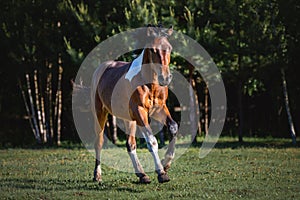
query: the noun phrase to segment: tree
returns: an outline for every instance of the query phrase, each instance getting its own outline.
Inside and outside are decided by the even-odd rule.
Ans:
[[[290,67],[291,58],[293,61],[298,59],[295,58],[294,51],[299,50],[299,45],[297,48],[297,43],[299,44],[300,35],[296,28],[299,23],[299,19],[293,17],[290,13],[296,14],[297,16],[300,12],[299,2],[291,1],[286,4],[280,1],[277,9],[282,12],[280,12],[281,19],[284,24],[280,24],[280,28],[278,32],[276,30],[274,26],[273,28],[275,33],[279,37],[278,58],[277,56],[278,62],[282,65],[280,68],[282,80],[283,96],[286,111],[289,125],[289,129],[293,144],[296,144],[296,132],[293,120],[289,101],[289,97],[286,78],[285,69],[286,68]],[[291,63],[293,65],[296,63]]]

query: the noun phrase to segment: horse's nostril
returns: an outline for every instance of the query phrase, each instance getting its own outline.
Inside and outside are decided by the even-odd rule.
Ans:
[[[173,76],[171,73],[169,76],[169,80],[171,80]]]

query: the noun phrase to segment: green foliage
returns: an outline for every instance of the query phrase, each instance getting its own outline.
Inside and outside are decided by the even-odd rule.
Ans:
[[[290,88],[292,110],[299,114],[299,89],[298,66],[300,62],[299,51],[299,1],[293,0],[260,0],[256,1],[246,0],[224,0],[220,1],[198,0],[177,1],[173,0],[150,0],[125,0],[111,1],[55,0],[51,1],[33,0],[16,0],[12,1],[0,1],[0,29],[1,59],[2,67],[0,73],[0,77],[6,87],[0,90],[0,110],[4,109],[5,113],[23,116],[24,110],[13,105],[23,105],[15,88],[17,78],[23,77],[25,72],[29,72],[36,68],[45,68],[45,63],[52,63],[55,68],[59,54],[62,58],[65,76],[63,87],[67,94],[71,94],[69,80],[74,78],[78,68],[85,57],[96,45],[112,35],[128,29],[144,26],[150,23],[161,23],[166,26],[173,25],[175,30],[190,36],[201,44],[210,54],[221,71],[224,80],[227,85],[227,96],[234,100],[228,102],[229,113],[236,113],[236,85],[241,82],[243,91],[246,96],[251,96],[251,101],[257,108],[261,106],[261,101],[256,99],[263,95],[273,97],[267,101],[277,102],[275,106],[270,106],[273,122],[283,121],[284,117],[277,115],[282,100],[279,69],[283,67],[287,71],[288,81],[292,84]],[[171,68],[188,75],[187,62],[178,55],[173,54]],[[132,58],[126,55],[121,58],[130,62]],[[5,99],[14,99],[15,102],[4,103]],[[195,73],[196,80],[200,82],[199,74]],[[207,65],[200,62],[203,71]],[[274,127],[271,125],[261,124],[261,126]],[[67,102],[63,107],[67,110]],[[72,123],[69,118],[66,123]]]
[[[125,15],[127,23],[127,26],[132,28],[136,28],[144,26],[148,24],[157,24],[158,22],[158,14],[156,10],[156,6],[153,1],[154,0],[149,1],[135,0],[131,0],[129,4],[129,8],[125,7]]]
[[[71,42],[66,39],[68,38],[64,37],[64,41],[66,46],[66,50],[68,54],[69,54],[71,58],[74,63],[80,65],[82,62],[84,58],[84,55],[80,48],[78,51],[74,49],[71,45]]]
[[[244,93],[250,95],[248,96],[253,96],[254,94],[258,92],[263,91],[265,90],[263,82],[260,81],[260,80],[253,78],[249,78],[247,82],[244,85]]]

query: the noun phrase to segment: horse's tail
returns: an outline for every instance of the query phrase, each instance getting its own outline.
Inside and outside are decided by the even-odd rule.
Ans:
[[[100,65],[95,71],[92,78],[91,86],[84,86],[82,81],[78,84],[71,80],[72,88],[73,89],[72,94],[73,108],[78,109],[82,112],[88,112],[92,111],[92,113],[95,113],[95,100],[97,91],[97,87],[100,79],[105,70],[113,61],[109,61]]]
[[[90,99],[91,103],[91,108],[93,113],[95,113],[95,98],[99,98],[97,96],[97,88],[100,80],[103,74],[107,67],[111,65],[114,61],[108,61],[106,62],[105,62],[98,67],[93,74],[91,85]]]
[[[113,65],[111,64],[115,61],[108,61],[103,63],[95,70],[95,71],[92,78],[90,96],[90,108],[92,112],[94,118],[95,124],[95,131],[96,133],[99,132],[100,128],[99,123],[98,125],[97,119],[95,103],[96,98],[100,98],[97,93],[97,90],[99,82],[104,72],[108,66]]]
[[[77,84],[73,81],[71,81],[73,91],[72,92],[72,99],[73,109],[78,109],[82,112],[86,112],[90,111],[90,107],[91,103],[90,98],[90,92],[91,88],[83,85],[82,82],[82,81],[78,84]]]

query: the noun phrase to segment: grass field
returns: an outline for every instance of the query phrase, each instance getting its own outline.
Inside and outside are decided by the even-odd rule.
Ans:
[[[199,147],[192,147],[174,163],[169,173],[171,181],[160,185],[154,173],[148,173],[152,180],[151,184],[147,185],[137,184],[137,179],[134,174],[124,173],[103,166],[103,183],[99,185],[91,181],[94,162],[92,155],[83,148],[69,148],[21,149],[8,149],[0,150],[0,199],[180,199],[273,199],[300,199],[300,149],[289,145],[290,141],[282,139],[252,139],[241,146],[232,140],[222,139],[209,155],[203,159],[199,159]]]

